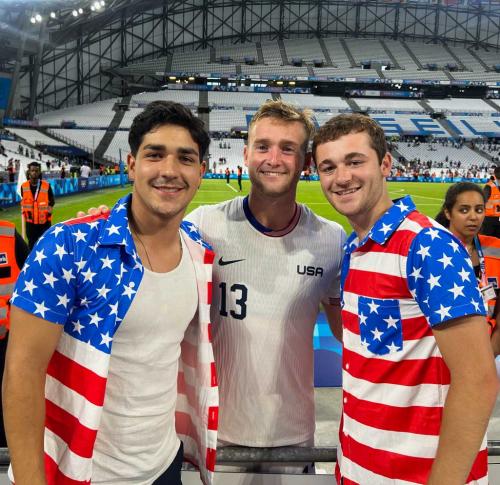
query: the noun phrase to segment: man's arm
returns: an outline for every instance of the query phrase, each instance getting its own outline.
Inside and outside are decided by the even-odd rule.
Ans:
[[[60,338],[63,326],[39,318],[12,305],[10,320],[10,332],[3,381],[3,412],[7,439],[16,485],[45,485],[44,445],[45,400],[44,392],[47,366]]]
[[[496,398],[499,385],[488,335],[487,324],[483,316],[466,316],[435,327],[433,331],[438,346],[451,375],[451,382],[444,407],[438,449],[427,485],[460,485],[464,484],[481,445]]]
[[[331,330],[336,339],[340,342],[342,342],[342,333],[343,335],[341,315],[340,299],[329,298],[328,302],[323,302],[323,307]]]

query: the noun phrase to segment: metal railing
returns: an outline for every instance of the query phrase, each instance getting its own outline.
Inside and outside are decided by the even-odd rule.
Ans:
[[[268,448],[258,448],[231,446],[227,446],[217,449],[217,464],[245,463],[253,463],[272,462],[279,463],[286,462],[301,463],[322,462],[326,463],[331,462],[336,462],[337,458],[337,447],[300,447],[292,446]],[[488,441],[488,456],[500,456],[500,441]],[[7,448],[0,448],[0,466],[8,465],[10,460],[9,453]]]

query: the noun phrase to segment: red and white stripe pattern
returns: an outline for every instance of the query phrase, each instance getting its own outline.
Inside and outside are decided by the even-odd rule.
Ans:
[[[87,340],[81,339],[83,323],[87,323],[88,315],[74,315],[67,321],[60,312],[58,319],[47,311],[46,317],[50,316],[53,322],[64,324],[64,331],[47,369],[45,392],[46,414],[44,443],[47,485],[82,485],[91,483],[93,449],[101,418],[110,359],[109,339],[103,339],[102,326],[86,324]],[[218,389],[211,340],[210,308],[212,289],[212,267],[215,254],[200,238],[194,226],[183,224],[181,233],[194,265],[197,281],[199,301],[197,315],[189,325],[182,343],[178,379],[178,400],[176,408],[176,426],[179,437],[184,443],[185,458],[198,467],[203,483],[207,485],[212,483],[215,465],[218,407]],[[86,234],[85,259],[101,268],[100,260],[108,264],[112,261],[119,268],[120,245],[116,250],[115,242],[132,241],[125,217],[127,200],[123,199],[113,210],[109,217],[88,218],[53,228],[46,238],[48,248],[57,235],[66,231],[60,227],[78,226],[78,231],[88,224],[91,230]],[[117,293],[111,290],[111,296],[102,307],[102,320],[111,313],[107,309],[120,304],[117,322],[121,322],[133,298],[123,297],[122,287],[133,288],[140,284],[143,269],[131,247],[122,267]],[[104,240],[109,246],[115,259],[102,259],[92,256],[98,245],[91,247],[101,233],[98,224],[121,229],[112,233],[112,240]],[[16,305],[32,312],[35,301],[17,296]],[[69,260],[75,250],[68,243],[65,263],[71,268],[76,264]],[[22,278],[31,278],[41,272],[29,261],[31,267]],[[85,305],[80,305],[83,313],[95,303],[90,301]],[[40,291],[32,298],[41,298]],[[14,481],[11,468],[8,476]],[[112,275],[112,281],[116,281],[116,275]],[[68,283],[77,278],[68,278]],[[43,284],[37,280],[38,286]]]
[[[340,430],[340,445],[336,474],[338,483],[366,485],[410,485],[426,483],[437,450],[443,407],[450,382],[450,374],[439,351],[427,318],[423,313],[408,286],[406,264],[411,243],[420,232],[435,225],[433,221],[415,211],[411,211],[397,228],[381,243],[369,238],[350,254],[349,268],[343,283],[343,413]],[[403,345],[396,350],[380,355],[371,352],[361,337],[360,301],[362,297],[395,302],[399,309]],[[468,479],[469,484],[488,484],[486,437]]]

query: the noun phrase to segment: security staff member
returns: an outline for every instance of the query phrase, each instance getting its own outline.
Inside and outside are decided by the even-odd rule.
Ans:
[[[26,233],[28,240],[29,249],[31,250],[36,242],[47,229],[51,226],[52,214],[52,210],[55,202],[53,193],[49,183],[42,180],[41,165],[37,162],[31,162],[28,167],[27,181],[23,183],[21,187],[22,195],[21,207],[26,226]]]
[[[485,217],[482,228],[481,233],[489,236],[500,237],[500,165],[494,168],[494,176],[488,182],[484,188],[484,193],[487,201],[485,207]]]
[[[28,247],[19,233],[15,230],[14,224],[9,222],[0,220],[0,371],[3,373],[7,343],[7,331],[9,327],[9,314],[10,312],[9,303],[15,283],[26,258],[29,253]],[[0,447],[7,447],[3,422],[3,415],[0,415]]]

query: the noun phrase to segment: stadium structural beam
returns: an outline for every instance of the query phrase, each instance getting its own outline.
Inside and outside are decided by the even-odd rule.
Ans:
[[[20,25],[20,41],[17,48],[16,59],[14,70],[12,77],[11,85],[7,107],[5,111],[5,117],[11,117],[14,105],[14,102],[17,90],[25,47],[26,42],[27,38],[26,30],[29,20],[28,21],[29,13],[25,10],[21,16]]]
[[[30,86],[30,101],[29,106],[28,117],[30,120],[33,119],[35,112],[37,96],[37,90],[40,70],[45,44],[45,33],[46,23],[42,22],[40,25],[39,38],[38,53],[34,56],[35,60],[33,65],[33,69],[31,73]]]

